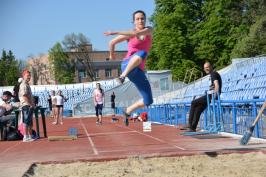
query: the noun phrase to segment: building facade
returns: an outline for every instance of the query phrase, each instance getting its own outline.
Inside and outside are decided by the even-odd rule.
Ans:
[[[72,49],[66,53],[68,55],[69,59],[75,61],[75,75],[74,82],[77,83],[89,82],[95,80],[105,80],[112,79],[118,77],[121,73],[120,67],[122,60],[126,54],[127,51],[116,51],[116,60],[109,60],[109,51],[96,51],[92,49],[92,44],[87,44],[89,45],[84,45],[77,48]],[[37,85],[56,84],[56,82],[52,74],[50,67],[48,58],[48,54],[37,57],[33,57],[28,60],[28,64],[32,73],[32,77],[31,81],[33,85]]]

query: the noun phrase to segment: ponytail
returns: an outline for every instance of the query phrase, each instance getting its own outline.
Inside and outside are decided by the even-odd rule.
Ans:
[[[104,92],[102,88],[100,86],[100,91],[103,96],[104,96]]]
[[[103,89],[101,87],[100,83],[97,83],[98,86],[99,84],[99,89],[102,95],[104,95]]]

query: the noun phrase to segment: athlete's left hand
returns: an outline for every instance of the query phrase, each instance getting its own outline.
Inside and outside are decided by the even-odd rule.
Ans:
[[[113,35],[113,32],[109,31],[105,32],[104,33],[105,36]]]

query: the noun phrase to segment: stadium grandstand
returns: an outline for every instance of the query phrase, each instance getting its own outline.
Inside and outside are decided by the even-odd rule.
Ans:
[[[259,56],[252,58],[243,58],[233,59],[232,64],[218,71],[222,78],[223,82],[220,107],[218,111],[220,119],[220,128],[216,130],[236,134],[244,134],[248,129],[256,117],[258,111],[266,98],[266,71],[265,67],[266,63],[266,56]],[[191,101],[195,98],[204,94],[209,88],[209,76],[205,76],[179,89],[157,97],[154,104],[150,109],[146,110],[150,112],[154,121],[172,125],[187,124],[187,120]],[[256,137],[265,138],[265,122],[261,118],[255,129],[254,136]],[[204,115],[202,115],[200,126],[201,129],[207,129],[210,124],[207,114],[207,109]]]

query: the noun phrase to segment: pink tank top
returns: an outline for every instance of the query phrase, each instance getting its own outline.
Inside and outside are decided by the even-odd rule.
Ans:
[[[151,35],[146,35],[143,40],[140,39],[136,37],[136,36],[129,39],[128,42],[128,51],[124,60],[128,58],[134,54],[135,53],[141,50],[143,50],[148,53],[149,52],[151,47],[152,39]],[[143,70],[145,69],[146,57],[142,62],[139,67],[141,67],[139,68]]]
[[[94,101],[98,104],[103,104],[103,94],[99,91],[101,90],[95,89],[94,92],[94,98],[95,100]]]

